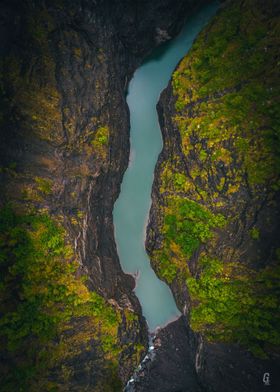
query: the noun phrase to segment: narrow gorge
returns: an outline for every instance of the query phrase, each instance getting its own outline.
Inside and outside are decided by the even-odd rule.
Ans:
[[[156,108],[160,93],[167,84],[176,65],[191,45],[194,38],[215,12],[219,3],[213,3],[195,14],[189,19],[179,35],[169,43],[162,46],[151,55],[135,73],[129,85],[127,99],[130,115],[130,163],[122,181],[121,192],[114,208],[114,222],[118,252],[122,266],[125,272],[130,273],[138,277],[135,292],[140,301],[143,313],[151,332],[157,328],[163,326],[180,315],[168,286],[157,278],[150,266],[149,260],[145,252],[145,235],[148,215],[151,202],[151,190],[154,177],[154,168],[162,147],[162,141]]]
[[[279,61],[279,2],[275,0],[198,1],[192,0],[56,0],[2,0],[0,4],[0,101],[0,392],[70,391],[115,392],[124,390],[136,392],[221,392],[279,390],[279,221]]]

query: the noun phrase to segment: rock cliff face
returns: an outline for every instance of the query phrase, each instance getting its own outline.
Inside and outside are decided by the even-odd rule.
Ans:
[[[169,390],[199,390],[199,384],[205,391],[258,391],[266,388],[262,376],[268,371],[272,390],[279,388],[279,318],[275,312],[279,304],[279,176],[279,113],[276,104],[279,93],[279,76],[276,72],[279,56],[278,50],[279,4],[274,2],[248,1],[226,2],[218,14],[199,36],[190,52],[179,64],[168,87],[161,96],[158,109],[164,142],[164,147],[157,164],[147,241],[146,245],[157,274],[170,285],[183,316],[186,330],[185,339],[191,353],[190,358],[198,383],[196,387],[182,380],[177,389],[170,386]],[[182,320],[169,325],[171,340],[181,326]],[[161,351],[153,367],[161,363]],[[177,357],[178,371],[181,365]]]
[[[128,391],[135,391],[139,392],[150,391],[173,392],[178,391],[191,391],[200,392],[205,390],[199,383],[192,357],[196,346],[196,341],[191,331],[187,326],[183,317],[181,317],[177,320],[167,325],[166,327],[159,330],[156,335],[153,342],[154,350],[144,360],[141,365],[141,370],[137,371],[134,377],[133,387],[131,389],[127,388]]]
[[[126,88],[134,70],[155,46],[176,34],[186,17],[200,2],[179,0],[127,1],[1,1],[0,36],[6,38],[1,47],[0,76],[1,171],[0,248],[0,304],[1,391],[120,391],[147,349],[147,332],[138,301],[132,291],[135,281],[121,271],[114,241],[112,211],[129,156],[129,116],[125,100]],[[270,391],[279,387],[277,368],[279,362],[279,321],[277,314],[279,287],[279,246],[276,239],[279,228],[279,118],[276,105],[279,92],[279,54],[279,5],[277,1],[246,0],[224,3],[223,9],[196,42],[191,52],[179,66],[159,105],[159,113],[164,139],[164,148],[157,165],[147,247],[158,275],[170,284],[183,317],[160,331],[155,341],[156,353],[154,361],[146,365],[135,385],[136,391],[258,391],[264,389],[263,374],[270,373]]]
[[[114,241],[112,218],[112,209],[119,192],[123,173],[128,163],[129,147],[129,117],[125,99],[126,88],[134,70],[154,47],[178,32],[185,18],[201,1],[164,0],[154,1],[33,1],[1,1],[0,35],[6,38],[1,48],[1,152],[1,309],[1,391],[15,391],[20,383],[21,390],[98,391],[120,390],[145,351],[147,343],[147,332],[138,301],[132,291],[135,281],[121,271]]]

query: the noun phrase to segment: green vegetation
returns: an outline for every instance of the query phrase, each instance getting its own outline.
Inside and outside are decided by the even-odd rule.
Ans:
[[[95,138],[97,143],[103,146],[107,144],[109,139],[109,131],[108,127],[99,127],[96,133],[96,134]]]
[[[37,186],[38,191],[39,191],[45,195],[47,195],[51,194],[52,190],[52,181],[40,177],[36,177],[35,180],[35,182]]]
[[[94,148],[94,152],[101,156],[101,158],[105,158],[108,152],[109,134],[109,130],[108,126],[100,126],[96,131],[92,140],[91,139],[91,144]]]
[[[252,238],[253,239],[258,240],[260,237],[260,233],[258,229],[259,228],[253,227],[250,232],[250,234]]]
[[[67,243],[66,234],[61,225],[48,215],[39,213],[17,214],[11,207],[7,206],[0,211],[0,267],[1,271],[0,292],[1,303],[0,310],[2,317],[0,323],[0,338],[2,349],[19,359],[8,372],[3,382],[3,388],[8,391],[15,390],[18,381],[22,386],[22,390],[34,390],[35,386],[43,388],[41,383],[47,370],[70,356],[78,355],[84,345],[92,339],[100,340],[101,344],[99,348],[104,356],[116,371],[121,348],[118,339],[118,329],[121,318],[120,311],[108,303],[97,293],[89,291],[85,283],[86,278],[77,274],[78,265],[74,258],[71,246]],[[74,329],[72,334],[58,345],[52,340],[72,328],[73,320],[83,318],[84,322],[78,330]],[[133,322],[135,316],[129,316]]]
[[[194,330],[201,332],[211,341],[219,340],[228,341],[235,341],[247,347],[256,355],[265,358],[267,349],[280,344],[280,318],[277,312],[280,305],[279,295],[280,287],[280,271],[279,267],[273,269],[268,267],[258,272],[247,269],[240,263],[225,264],[217,259],[210,259],[205,256],[200,258],[199,266],[201,270],[198,279],[191,277],[187,278],[187,284],[194,303],[191,315],[191,325]]]
[[[165,223],[163,228],[163,232],[165,235],[165,240],[167,244],[171,241],[176,242],[180,247],[184,255],[188,258],[190,258],[194,251],[198,248],[201,243],[205,242],[213,236],[212,230],[217,227],[223,227],[225,223],[224,217],[220,214],[215,215],[197,203],[187,199],[186,200],[177,198],[179,199],[171,199],[168,205],[167,211],[172,213],[166,213],[165,218]]]
[[[254,5],[254,1],[247,0],[245,5],[240,11],[240,1],[233,2],[214,19],[213,23],[200,34],[189,54],[183,59],[173,77],[173,90],[177,98],[176,104],[177,114],[174,120],[179,128],[185,153],[187,154],[191,151],[197,153],[197,162],[206,163],[206,167],[201,169],[201,175],[207,171],[207,166],[211,163],[212,171],[217,172],[215,162],[222,161],[228,168],[232,160],[243,163],[239,170],[234,167],[233,177],[239,185],[242,180],[241,176],[247,175],[252,187],[271,181],[278,187],[277,177],[280,171],[280,117],[278,107],[279,87],[279,72],[277,75],[277,50],[279,43],[279,19],[272,16],[263,19],[262,7]],[[200,141],[207,140],[207,149],[197,148],[190,142],[190,137],[196,134]],[[185,116],[183,111],[195,102],[194,116]]]
[[[188,267],[186,262],[199,247],[202,244],[213,237],[216,228],[222,228],[225,224],[225,218],[220,214],[214,215],[208,210],[197,203],[187,199],[181,199],[177,197],[168,199],[164,217],[164,224],[162,230],[164,237],[164,245],[162,249],[154,254],[154,262],[156,259],[156,267],[161,275],[170,284],[178,273],[188,276]]]
[[[173,284],[184,293],[186,284],[191,297],[191,327],[212,341],[236,342],[249,349],[256,355],[264,357],[271,351],[271,347],[280,344],[279,331],[279,319],[275,313],[279,303],[279,276],[277,244],[273,243],[271,250],[272,259],[260,260],[263,248],[263,231],[270,231],[271,212],[266,212],[267,216],[259,218],[257,213],[267,205],[277,205],[276,194],[279,190],[280,158],[280,120],[279,103],[280,87],[278,50],[280,25],[279,16],[273,13],[272,1],[262,4],[253,0],[230,1],[200,34],[189,53],[180,63],[172,78],[172,92],[175,97],[174,115],[172,119],[174,131],[179,133],[181,143],[170,148],[168,140],[166,146],[168,159],[161,163],[159,185],[162,201],[157,207],[161,244],[151,251],[152,261],[160,277]],[[245,237],[248,254],[239,245]],[[253,268],[267,265],[257,271]],[[271,238],[275,236],[271,227]]]

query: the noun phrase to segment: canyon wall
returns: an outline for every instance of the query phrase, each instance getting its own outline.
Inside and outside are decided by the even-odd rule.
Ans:
[[[0,342],[1,390],[44,391],[120,391],[147,350],[147,329],[138,300],[133,293],[134,279],[121,271],[114,240],[112,211],[129,158],[129,115],[125,99],[126,89],[134,71],[154,47],[174,36],[195,7],[207,1],[160,0],[156,1],[29,1],[1,1],[0,35],[5,38],[1,47],[0,77],[1,171],[0,237],[1,301]],[[270,373],[270,391],[279,388],[279,320],[277,313],[279,302],[279,118],[277,107],[279,94],[279,5],[277,1],[242,0],[223,3],[220,11],[199,36],[189,54],[180,62],[167,89],[162,94],[158,108],[164,144],[156,169],[147,245],[154,269],[170,286],[183,316],[159,332],[155,342],[155,360],[147,364],[133,388],[138,391],[260,391],[267,388],[263,382],[263,373]]]
[[[103,391],[120,390],[145,352],[147,345],[147,330],[138,301],[133,292],[134,280],[122,272],[117,255],[112,222],[112,208],[120,190],[120,183],[129,158],[129,115],[125,99],[127,84],[136,68],[153,48],[176,34],[187,16],[199,3],[194,1],[67,1],[28,1],[1,1],[1,16],[0,33],[3,40],[1,47],[1,180],[1,321],[1,391],[15,391],[20,383],[22,391],[82,391],[86,390]]]
[[[279,306],[279,108],[279,74],[277,70],[279,63],[279,3],[274,1],[247,1],[224,2],[216,16],[197,38],[191,50],[179,64],[167,89],[162,93],[158,108],[164,142],[164,146],[157,165],[153,193],[153,199],[146,246],[157,274],[170,285],[183,316],[186,330],[186,343],[199,385],[208,391],[258,391],[267,388],[263,380],[264,373],[270,373],[271,389],[279,388],[279,318],[276,310]],[[182,330],[181,319],[166,331],[175,344],[183,344],[176,340],[176,330]],[[162,386],[162,391],[173,390],[167,383]],[[182,390],[187,390],[186,380],[182,380]]]

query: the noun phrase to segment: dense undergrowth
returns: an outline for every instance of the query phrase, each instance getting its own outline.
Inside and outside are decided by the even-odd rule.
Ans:
[[[191,327],[212,341],[236,342],[249,349],[256,355],[264,357],[269,353],[272,347],[280,344],[280,320],[275,311],[279,303],[279,250],[275,244],[266,256],[267,261],[259,259],[265,226],[272,225],[271,217],[267,216],[264,224],[257,220],[259,211],[266,205],[277,206],[276,196],[279,189],[280,154],[279,71],[279,18],[272,13],[272,3],[262,4],[252,0],[231,2],[220,12],[198,37],[189,53],[181,62],[173,75],[172,86],[175,103],[173,125],[180,133],[180,145],[161,165],[159,186],[163,201],[159,211],[162,239],[161,248],[152,251],[152,258],[157,272],[170,284],[175,283],[182,288],[186,284],[191,297],[192,306],[190,315]],[[240,236],[239,244],[246,239],[246,249],[255,249],[256,260],[247,261],[244,250],[240,251],[234,237]]]
[[[211,341],[222,340],[228,342],[236,342],[250,349],[253,354],[260,357],[266,358],[268,352],[280,344],[280,335],[279,331],[280,319],[278,314],[280,285],[279,286],[280,268],[268,267],[258,272],[248,268],[239,262],[225,263],[217,259],[211,259],[206,256],[201,256],[199,262],[201,271],[198,279],[189,276],[186,280],[192,299],[198,304],[192,308],[191,323],[193,329],[204,334]]]
[[[56,390],[54,385],[50,382],[42,386],[44,373],[62,359],[75,354],[70,350],[75,350],[75,345],[90,343],[91,338],[100,341],[98,349],[101,355],[108,359],[116,371],[118,356],[121,350],[118,340],[118,327],[121,320],[120,311],[108,303],[95,292],[89,291],[85,283],[87,277],[77,275],[78,264],[75,260],[71,246],[66,241],[65,232],[60,223],[44,213],[16,214],[10,206],[1,209],[0,222],[0,241],[1,251],[0,255],[1,277],[0,293],[1,299],[1,311],[0,332],[2,348],[23,358],[7,373],[5,381],[1,383],[1,390],[10,390],[20,381],[22,390],[33,390],[31,385],[39,385],[46,390]],[[76,336],[71,346],[67,346],[67,338],[61,339],[64,332],[71,329],[71,322],[78,318],[83,318],[88,327],[75,332]],[[82,332],[85,336],[77,336]]]

